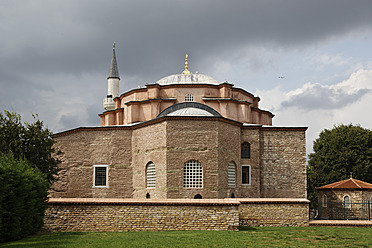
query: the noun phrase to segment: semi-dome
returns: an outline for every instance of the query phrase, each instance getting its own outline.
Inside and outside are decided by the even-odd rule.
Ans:
[[[162,78],[156,82],[157,84],[162,85],[184,84],[208,84],[217,85],[221,84],[221,83],[209,76],[208,76],[201,74],[174,74],[169,76]]]
[[[207,116],[222,117],[220,113],[219,113],[214,109],[204,104],[199,103],[195,102],[181,102],[183,103],[178,103],[171,106],[163,110],[157,117],[158,118],[166,116],[194,116],[205,117]]]

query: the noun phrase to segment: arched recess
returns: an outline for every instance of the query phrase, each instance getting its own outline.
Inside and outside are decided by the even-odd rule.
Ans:
[[[349,208],[347,209],[351,208],[351,200],[349,195],[345,195],[343,198],[343,204],[344,208]]]
[[[322,205],[323,207],[327,207],[327,195],[325,194],[323,194],[322,201]]]

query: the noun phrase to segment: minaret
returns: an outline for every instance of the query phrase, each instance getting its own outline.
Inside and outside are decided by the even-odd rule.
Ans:
[[[114,110],[115,108],[115,103],[113,100],[114,98],[119,96],[119,83],[120,79],[117,64],[115,52],[115,42],[113,45],[113,51],[110,68],[109,73],[109,75],[107,79],[108,81],[108,93],[106,98],[104,98],[103,102],[103,106],[105,110]]]

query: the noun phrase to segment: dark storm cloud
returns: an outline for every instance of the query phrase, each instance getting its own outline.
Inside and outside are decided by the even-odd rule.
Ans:
[[[230,54],[245,56],[243,48],[259,46],[271,49],[299,49],[353,33],[361,33],[366,30],[370,31],[372,24],[372,1],[328,0],[303,1],[295,0],[262,0],[258,1],[236,0],[223,1],[207,0],[112,1],[71,0],[57,1],[0,1],[0,108],[13,108],[19,112],[39,113],[40,108],[51,115],[56,115],[59,107],[68,106],[70,99],[78,93],[90,99],[85,106],[76,106],[75,112],[81,111],[90,113],[102,109],[102,99],[106,93],[96,90],[100,86],[105,91],[105,78],[84,81],[82,75],[107,75],[111,56],[112,42],[117,41],[117,55],[122,87],[129,89],[147,82],[153,82],[172,73],[180,73],[183,69],[183,60],[185,53],[190,53],[190,70],[207,74],[213,72],[213,62],[217,58],[229,62],[237,58]],[[50,118],[59,120],[59,125],[63,128],[76,124],[74,117],[68,116],[61,110],[59,117]],[[260,59],[252,58],[248,69],[257,70],[263,66]],[[58,75],[72,75],[63,82],[55,80]],[[43,96],[53,94],[52,102],[40,101]],[[58,90],[61,84],[72,93],[66,91],[62,94]],[[88,123],[80,123],[89,125],[94,121],[89,118]],[[78,84],[81,91],[76,93]],[[51,110],[45,109],[49,103]]]
[[[362,97],[366,95],[372,91],[371,89],[360,89],[353,92],[346,92],[341,88],[333,88],[319,84],[314,84],[309,87],[305,88],[302,93],[294,95],[288,100],[281,103],[281,108],[287,108],[292,107],[300,109],[306,111],[314,110],[318,110],[325,109],[323,110],[339,109],[361,100]]]
[[[9,12],[2,17],[2,29],[8,36],[4,49],[8,48],[11,52],[1,72],[21,67],[24,73],[42,72],[51,73],[63,71],[74,73],[105,70],[110,57],[110,48],[113,41],[118,43],[119,70],[124,74],[140,74],[146,77],[171,71],[176,72],[180,71],[180,58],[187,52],[192,53],[196,61],[202,64],[209,56],[235,49],[250,44],[267,44],[267,46],[290,47],[311,44],[343,34],[347,33],[356,28],[370,28],[372,23],[372,1],[300,1],[296,0],[282,1],[273,0],[253,1],[173,1],[138,1],[32,1],[22,5],[18,0],[4,5],[5,10],[9,8]]]

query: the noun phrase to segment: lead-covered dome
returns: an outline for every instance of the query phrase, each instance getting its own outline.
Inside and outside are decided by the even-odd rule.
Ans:
[[[209,76],[208,76],[201,74],[174,74],[169,76],[162,78],[156,82],[156,84],[163,85],[184,84],[208,84],[217,85],[221,84],[221,83]]]

